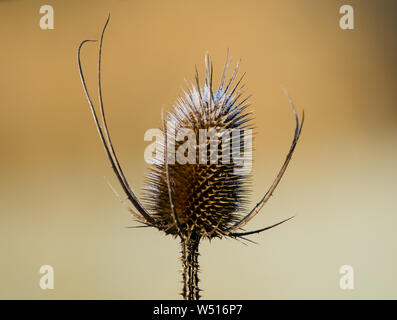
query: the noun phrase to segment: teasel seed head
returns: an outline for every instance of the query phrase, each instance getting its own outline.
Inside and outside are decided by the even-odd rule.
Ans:
[[[206,65],[204,85],[200,85],[199,75],[196,68],[195,82],[188,84],[187,89],[163,120],[165,124],[161,129],[166,139],[159,141],[156,149],[160,154],[147,173],[143,199],[146,206],[155,218],[160,228],[168,234],[178,235],[178,230],[175,219],[179,224],[179,232],[185,235],[190,234],[196,234],[202,238],[211,238],[221,236],[225,230],[238,221],[240,217],[239,213],[244,209],[249,191],[250,176],[248,170],[244,171],[240,162],[236,161],[232,154],[242,154],[242,149],[244,142],[244,134],[248,135],[248,129],[252,129],[250,115],[245,109],[249,106],[248,99],[243,97],[243,88],[241,81],[244,75],[236,82],[239,62],[228,80],[227,74],[231,61],[228,56],[217,90],[213,90],[213,69],[208,53],[205,58]],[[168,164],[170,187],[169,191],[166,167],[170,157],[169,149],[176,152],[180,149],[190,153],[190,162],[181,164],[176,161],[172,164]],[[216,136],[216,148],[211,149],[211,139],[203,138],[205,133],[212,133]],[[175,135],[181,132],[191,132],[191,137],[186,136],[182,141],[175,140]],[[243,156],[251,157],[252,150],[251,145],[245,148]],[[172,194],[176,219],[173,215],[170,200],[170,190]],[[228,152],[228,161],[224,161],[223,150]],[[204,157],[200,154],[200,150],[206,150]],[[231,133],[237,131],[237,136]],[[232,139],[236,139],[234,144]]]

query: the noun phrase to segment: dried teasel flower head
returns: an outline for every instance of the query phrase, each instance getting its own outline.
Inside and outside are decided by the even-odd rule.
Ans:
[[[238,64],[229,78],[227,76],[231,61],[228,57],[217,89],[213,91],[213,68],[208,53],[205,57],[206,68],[204,84],[200,84],[197,68],[194,83],[188,84],[187,90],[166,116],[163,111],[162,128],[163,139],[157,140],[156,157],[146,176],[143,201],[138,199],[127,180],[119,162],[110,137],[104,111],[101,82],[101,56],[104,33],[109,21],[109,15],[101,34],[98,59],[98,93],[101,120],[99,119],[88,91],[81,65],[80,53],[83,46],[88,42],[97,40],[83,40],[78,49],[78,66],[83,86],[99,135],[115,174],[128,200],[136,210],[128,208],[135,219],[147,226],[154,227],[166,233],[180,238],[181,243],[183,287],[182,294],[185,299],[198,299],[200,295],[198,272],[199,243],[202,238],[227,237],[247,240],[245,236],[265,231],[289,220],[290,218],[273,225],[253,231],[241,230],[261,209],[271,196],[281,179],[290,161],[301,133],[304,117],[304,112],[300,123],[295,107],[287,92],[286,93],[294,114],[296,125],[292,143],[285,160],[273,183],[265,194],[253,208],[245,215],[239,215],[246,205],[249,188],[249,179],[250,167],[244,160],[250,160],[252,153],[251,135],[252,129],[250,114],[246,109],[249,105],[248,98],[243,96],[242,77],[237,78]]]
[[[187,236],[192,235],[202,238],[222,237],[225,231],[238,221],[247,197],[250,167],[252,156],[252,145],[251,140],[252,130],[249,114],[245,109],[249,106],[248,99],[243,97],[243,86],[239,86],[243,77],[234,83],[238,69],[238,63],[229,80],[227,74],[231,60],[227,58],[218,88],[214,91],[213,86],[213,68],[207,53],[205,57],[206,67],[204,84],[200,85],[199,76],[196,69],[195,82],[188,84],[188,88],[163,120],[162,132],[165,139],[158,141],[157,151],[159,155],[147,174],[144,202],[149,211],[153,212],[160,227],[168,234]]]

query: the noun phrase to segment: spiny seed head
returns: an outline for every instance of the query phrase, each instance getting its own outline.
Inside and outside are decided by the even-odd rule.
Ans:
[[[156,221],[159,228],[168,234],[177,235],[178,229],[170,202],[170,197],[166,169],[166,154],[167,156],[169,177],[176,217],[182,234],[209,238],[222,236],[222,232],[240,219],[239,212],[244,209],[248,194],[250,177],[249,173],[233,155],[247,156],[251,157],[252,145],[244,145],[244,138],[251,130],[249,114],[246,110],[247,98],[242,98],[243,91],[240,82],[242,77],[234,83],[238,69],[238,63],[227,82],[227,74],[230,64],[230,58],[226,59],[225,67],[218,87],[214,93],[212,86],[213,70],[207,53],[205,60],[206,64],[205,83],[201,86],[197,70],[194,84],[190,83],[187,89],[164,119],[165,126],[161,129],[166,136],[166,140],[158,141],[156,159],[147,172],[143,201]],[[211,130],[216,130],[217,141],[216,148],[211,149],[211,140],[202,135]],[[172,160],[176,156],[188,160],[183,164]],[[225,155],[229,155],[229,162],[226,161]],[[237,131],[237,137],[231,133]],[[164,148],[167,140],[168,149]]]
[[[286,93],[293,111],[296,123],[293,141],[283,164],[273,183],[263,197],[250,212],[241,219],[239,215],[247,199],[249,176],[252,158],[252,130],[246,109],[248,105],[242,95],[241,79],[232,85],[238,71],[238,63],[227,84],[226,77],[230,62],[228,58],[218,87],[215,93],[212,86],[213,72],[208,55],[206,55],[206,73],[204,86],[200,85],[197,70],[195,84],[188,85],[188,89],[163,120],[163,140],[157,140],[156,157],[146,177],[146,184],[144,188],[146,206],[143,206],[126,179],[115,152],[109,133],[105,116],[101,85],[101,52],[104,33],[109,22],[110,14],[104,26],[99,43],[98,66],[98,90],[101,124],[87,88],[81,63],[81,50],[84,45],[94,40],[84,40],[79,45],[77,58],[80,77],[94,120],[99,135],[114,172],[128,199],[139,213],[129,208],[134,217],[140,222],[181,238],[183,273],[183,287],[182,294],[185,299],[199,299],[198,274],[198,249],[201,238],[209,238],[227,236],[244,239],[244,236],[269,230],[291,219],[286,219],[276,224],[253,231],[237,232],[258,213],[271,196],[281,179],[290,161],[300,135],[304,119],[304,112],[300,123],[294,104]],[[248,157],[249,165],[244,165]],[[214,130],[216,139],[214,148]],[[175,155],[178,161],[172,161]],[[245,155],[241,156],[242,148]]]

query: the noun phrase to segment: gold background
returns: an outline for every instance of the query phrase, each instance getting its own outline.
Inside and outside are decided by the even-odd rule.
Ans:
[[[272,181],[286,155],[294,131],[294,120],[281,86],[288,89],[299,111],[304,109],[307,116],[302,136],[287,173],[263,211],[248,226],[249,230],[271,224],[293,215],[297,217],[283,226],[250,238],[260,244],[243,245],[231,239],[201,244],[201,284],[204,299],[348,299],[397,298],[396,182],[397,178],[396,121],[396,3],[392,1],[341,1],[329,0],[275,1],[44,1],[0,1],[0,147],[0,255],[0,299],[180,299],[181,282],[178,241],[151,229],[125,229],[134,223],[127,211],[110,190],[102,176],[117,184],[98,138],[80,83],[76,60],[77,47],[81,40],[98,38],[108,12],[112,14],[103,49],[103,88],[111,134],[124,169],[134,189],[141,190],[146,165],[142,156],[148,142],[143,141],[144,131],[160,126],[161,106],[171,107],[184,86],[184,79],[193,78],[195,63],[203,75],[204,55],[207,49],[213,59],[216,75],[222,70],[227,48],[234,59],[242,58],[241,72],[247,71],[245,82],[252,98],[256,129],[252,205],[258,200]],[[96,44],[91,44],[82,52],[91,94],[96,95]],[[351,3],[355,10],[355,30],[340,30],[339,25],[339,6]],[[339,289],[339,266],[351,264],[355,272],[355,290]],[[39,7],[45,4],[53,5],[55,13],[55,30],[41,31]],[[53,265],[55,272],[55,290],[41,290],[39,268],[45,264]]]

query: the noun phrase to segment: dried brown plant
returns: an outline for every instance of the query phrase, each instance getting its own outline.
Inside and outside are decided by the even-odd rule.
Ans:
[[[250,114],[246,109],[249,104],[243,94],[242,76],[233,84],[237,74],[239,62],[227,81],[227,75],[231,60],[227,57],[225,66],[217,90],[213,91],[213,66],[207,54],[205,58],[206,66],[205,83],[201,86],[197,69],[194,83],[190,83],[185,93],[171,111],[165,117],[163,111],[162,130],[164,138],[159,144],[160,155],[150,168],[146,176],[143,201],[139,200],[126,178],[120,165],[110,137],[104,111],[101,83],[101,54],[104,34],[109,21],[109,16],[100,36],[98,63],[98,90],[101,124],[87,89],[80,58],[81,49],[85,43],[97,40],[84,40],[78,48],[78,66],[84,90],[101,140],[116,176],[129,201],[137,211],[128,208],[134,218],[146,226],[153,227],[175,237],[179,237],[181,244],[181,257],[183,269],[183,286],[182,295],[184,299],[192,300],[199,299],[200,295],[198,272],[199,268],[198,258],[200,240],[227,237],[248,240],[244,237],[265,231],[281,224],[292,218],[287,219],[273,225],[253,231],[241,230],[252,218],[256,216],[275,190],[288,166],[301,133],[304,117],[304,112],[300,123],[294,105],[286,92],[296,120],[296,126],[292,143],[284,162],[272,185],[256,205],[244,217],[239,214],[244,208],[247,202],[249,176],[248,171],[236,174],[235,170],[239,165],[234,159],[228,163],[220,163],[223,148],[227,145],[230,153],[240,152],[243,142],[234,145],[231,138],[226,138],[227,144],[218,143],[216,152],[207,152],[211,140],[199,140],[199,130],[215,128],[218,132],[236,129],[245,132],[252,128]],[[185,141],[172,142],[169,134],[184,128],[191,130],[195,135],[195,145],[186,146],[198,149],[204,147],[206,151],[204,162],[200,160],[197,151],[191,164],[170,163],[169,150],[179,148]],[[250,153],[252,149],[244,151]]]

